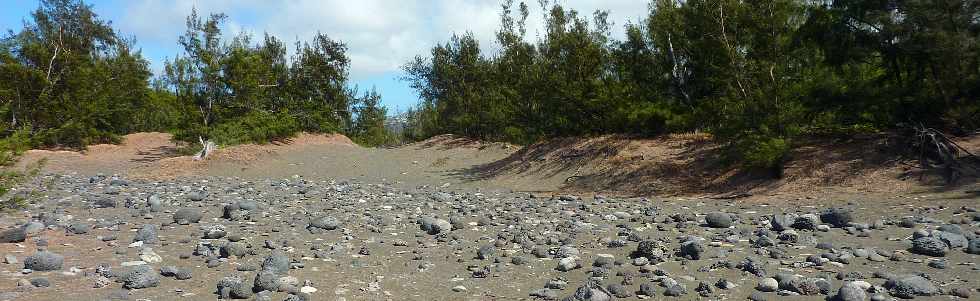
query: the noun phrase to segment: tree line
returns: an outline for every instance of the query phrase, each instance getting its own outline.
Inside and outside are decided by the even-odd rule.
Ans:
[[[788,152],[801,137],[888,131],[918,123],[958,135],[980,129],[980,3],[969,0],[652,0],[646,18],[625,25],[623,38],[612,38],[613,26],[604,10],[585,15],[547,0],[539,0],[545,22],[544,30],[532,37],[527,26],[530,10],[527,3],[506,0],[502,4],[494,48],[481,45],[470,32],[457,35],[404,65],[404,79],[419,92],[421,103],[407,114],[406,139],[417,140],[448,132],[488,140],[528,143],[553,137],[622,133],[646,137],[675,132],[708,132],[727,144],[733,159],[755,167],[779,167]],[[203,138],[222,144],[262,142],[288,137],[300,131],[347,134],[359,142],[373,146],[399,139],[385,129],[386,115],[378,93],[351,88],[346,44],[320,33],[290,46],[270,34],[225,36],[221,29],[225,14],[198,15],[196,11],[186,18],[186,31],[179,37],[180,55],[166,61],[162,74],[155,75],[131,38],[123,37],[81,0],[43,0],[19,31],[9,31],[0,41],[0,163],[9,162],[17,152],[30,147],[74,147],[118,141],[120,135],[141,131],[167,131],[180,141],[196,142]]]
[[[613,39],[607,11],[597,11],[589,16],[546,0],[540,0],[546,28],[533,39],[528,37],[529,5],[508,0],[502,3],[501,24],[496,33],[496,49],[482,47],[471,33],[457,35],[404,65],[405,78],[418,92],[422,102],[408,113],[410,122],[406,134],[416,140],[443,133],[453,133],[482,139],[526,143],[552,137],[620,133],[647,136],[676,132],[704,131],[727,143],[732,158],[752,167],[779,169],[795,140],[803,136],[824,135],[841,136],[898,129],[913,124],[925,124],[956,134],[966,134],[980,127],[980,2],[968,0],[764,0],[653,0],[643,21],[625,24],[625,38]]]
[[[154,78],[149,63],[133,45],[133,39],[124,37],[94,13],[92,7],[78,0],[43,0],[19,31],[10,30],[0,41],[0,131],[4,164],[17,152],[29,147],[82,147],[88,144],[117,142],[121,134],[143,131],[164,131],[174,133],[175,139],[192,143],[205,138],[221,144],[262,143],[291,136],[300,131],[319,133],[344,133],[363,143],[380,144],[390,141],[390,134],[383,130],[386,112],[376,91],[360,92],[351,86],[349,77],[350,61],[345,44],[319,33],[309,40],[296,42],[293,54],[287,57],[287,46],[276,37],[266,34],[257,42],[248,33],[226,38],[220,30],[225,14],[212,14],[204,18],[193,11],[186,21],[186,32],[178,38],[182,53],[166,63],[163,73]]]

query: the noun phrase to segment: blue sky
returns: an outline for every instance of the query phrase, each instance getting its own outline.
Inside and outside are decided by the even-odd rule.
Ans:
[[[431,46],[446,40],[454,32],[472,31],[485,48],[493,49],[493,34],[499,23],[500,2],[495,0],[230,0],[87,0],[102,19],[111,21],[114,27],[124,35],[135,37],[137,46],[151,62],[155,73],[160,70],[164,59],[178,55],[177,37],[184,31],[184,17],[195,7],[203,14],[214,12],[223,12],[230,16],[223,29],[228,37],[243,31],[258,36],[267,31],[291,45],[296,40],[306,40],[318,31],[347,43],[352,62],[351,79],[362,91],[375,87],[382,96],[384,105],[393,113],[403,111],[419,101],[415,91],[398,79],[402,74],[399,67],[416,55],[427,54]],[[587,12],[602,8],[610,11],[610,19],[615,22],[614,35],[622,35],[621,27],[629,20],[635,22],[646,14],[647,0],[559,0],[564,6]],[[0,30],[19,30],[23,22],[38,5],[36,0],[6,0],[0,10]],[[536,8],[537,0],[527,1],[532,8],[529,24],[529,39],[533,39],[542,28],[541,12]]]

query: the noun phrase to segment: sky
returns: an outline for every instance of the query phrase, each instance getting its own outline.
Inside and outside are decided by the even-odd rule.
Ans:
[[[390,113],[402,112],[419,101],[416,92],[399,79],[403,74],[399,68],[417,55],[427,55],[432,46],[446,41],[454,33],[473,32],[483,48],[491,51],[495,50],[494,33],[499,25],[500,1],[496,0],[167,0],[86,0],[102,20],[108,20],[122,35],[135,38],[137,47],[150,60],[155,73],[161,71],[165,58],[172,58],[179,54],[177,39],[185,30],[185,18],[194,7],[203,15],[221,11],[229,16],[222,29],[227,38],[242,32],[248,32],[259,38],[265,31],[280,38],[290,46],[297,40],[306,41],[318,31],[347,44],[351,63],[351,80],[362,91],[376,87]],[[589,15],[597,9],[608,10],[613,24],[613,37],[621,37],[626,22],[638,22],[647,12],[647,0],[557,0],[565,6]],[[38,5],[37,0],[5,0],[0,11],[0,29],[17,31]],[[528,5],[532,8],[528,22],[528,39],[533,40],[543,31],[543,17],[536,0],[528,0]]]

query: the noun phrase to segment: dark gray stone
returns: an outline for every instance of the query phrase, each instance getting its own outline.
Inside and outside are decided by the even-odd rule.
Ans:
[[[19,227],[7,230],[1,233],[0,234],[0,243],[18,243],[23,242],[27,239],[28,234],[24,227]]]
[[[933,236],[941,241],[947,245],[950,249],[954,249],[966,247],[969,242],[966,237],[960,234],[949,232],[937,231],[933,232]]]
[[[160,269],[160,274],[165,277],[172,277],[178,280],[186,280],[192,278],[192,272],[188,269],[181,268],[174,266],[165,266]]]
[[[640,285],[640,286],[638,294],[640,295],[649,296],[651,297],[656,295],[655,285],[654,285],[650,283],[644,283]]]
[[[66,226],[66,232],[77,235],[85,234],[89,232],[92,228],[91,225],[84,223],[83,223],[78,222],[70,224],[67,228]]]
[[[25,269],[30,269],[36,271],[46,271],[61,270],[63,266],[64,256],[48,251],[40,251],[24,259]]]
[[[30,280],[31,285],[35,287],[50,287],[51,285],[50,281],[46,278],[42,277],[37,277],[39,278],[34,278]]]
[[[817,216],[810,214],[805,214],[798,217],[794,220],[792,227],[796,229],[805,230],[816,230],[819,225],[819,219]]]
[[[776,214],[770,217],[770,223],[773,231],[781,231],[789,229],[793,223],[793,219],[787,215],[781,214]]]
[[[174,222],[179,224],[183,224],[198,223],[203,218],[203,214],[200,209],[192,208],[181,208],[174,213],[173,218]]]
[[[731,214],[722,212],[713,212],[706,215],[706,222],[707,226],[714,228],[730,228],[733,224],[733,219]]]
[[[250,298],[253,294],[253,292],[249,286],[245,284],[245,282],[240,276],[233,276],[229,277],[225,277],[219,280],[217,284],[217,291],[221,299],[245,299]]]
[[[891,294],[894,296],[902,298],[913,298],[919,296],[930,296],[937,295],[941,292],[932,282],[920,276],[912,275],[889,280],[885,283],[885,287],[890,290]]]
[[[921,237],[913,240],[911,249],[910,250],[912,253],[929,256],[937,257],[941,257],[946,256],[950,248],[942,241],[936,238],[932,237]]]
[[[268,271],[278,275],[284,275],[289,272],[290,264],[290,260],[288,256],[281,252],[274,252],[266,257],[262,263],[261,270],[264,271]]]
[[[971,240],[968,245],[965,249],[964,251],[969,254],[980,255],[980,238],[972,240]]]
[[[123,282],[123,287],[129,289],[140,289],[154,287],[158,286],[160,282],[160,278],[149,266],[141,265],[133,268],[127,272],[121,275],[119,279]]]
[[[317,228],[325,230],[334,230],[340,227],[341,223],[338,219],[330,216],[322,216],[324,217],[315,218],[310,221],[310,228]]]
[[[281,276],[271,272],[267,271],[257,273],[253,283],[253,290],[257,292],[264,290],[274,292],[278,290],[280,286],[280,282],[279,279]]]
[[[612,283],[614,284],[609,284],[607,287],[607,291],[612,295],[618,298],[628,298],[632,296],[632,294],[626,287],[622,285],[617,283]]]
[[[246,254],[248,250],[246,244],[241,242],[228,242],[221,247],[220,250],[221,257],[227,258],[232,257],[242,258]]]
[[[675,297],[680,296],[687,294],[686,287],[685,289],[682,285],[676,284],[674,285],[669,287],[665,290],[664,295],[667,296],[671,296]]]
[[[477,259],[484,260],[490,259],[493,255],[495,253],[495,249],[493,245],[487,245],[480,247],[477,252]]]
[[[852,284],[853,283],[849,282],[843,285],[838,291],[837,295],[835,296],[834,300],[839,301],[863,301],[868,298],[866,292],[856,285]]]
[[[435,235],[444,232],[448,232],[452,230],[452,225],[448,221],[441,219],[427,217],[422,219],[420,229],[431,235]]]
[[[682,243],[680,247],[680,256],[693,260],[699,260],[704,252],[704,248],[700,242],[696,240],[693,240]]]
[[[854,220],[850,209],[842,208],[829,208],[820,213],[820,220],[824,223],[832,225],[836,227],[844,227]]]
[[[134,242],[141,241],[146,244],[154,244],[159,242],[157,226],[155,225],[146,224],[141,227],[137,232],[133,240]]]

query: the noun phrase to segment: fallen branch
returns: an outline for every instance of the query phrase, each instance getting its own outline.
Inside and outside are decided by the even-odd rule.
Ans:
[[[980,159],[969,151],[953,141],[938,130],[919,125],[914,128],[916,137],[913,145],[918,148],[919,156],[918,160],[921,168],[926,169],[932,169],[941,168],[945,179],[947,183],[953,183],[961,176],[971,170],[976,171],[980,170],[977,168],[964,163],[962,159],[965,158],[972,160],[974,164],[980,164]]]
[[[196,154],[193,158],[196,161],[204,160],[216,149],[216,145],[210,140],[205,140],[201,137],[198,138],[202,146],[202,150]]]

